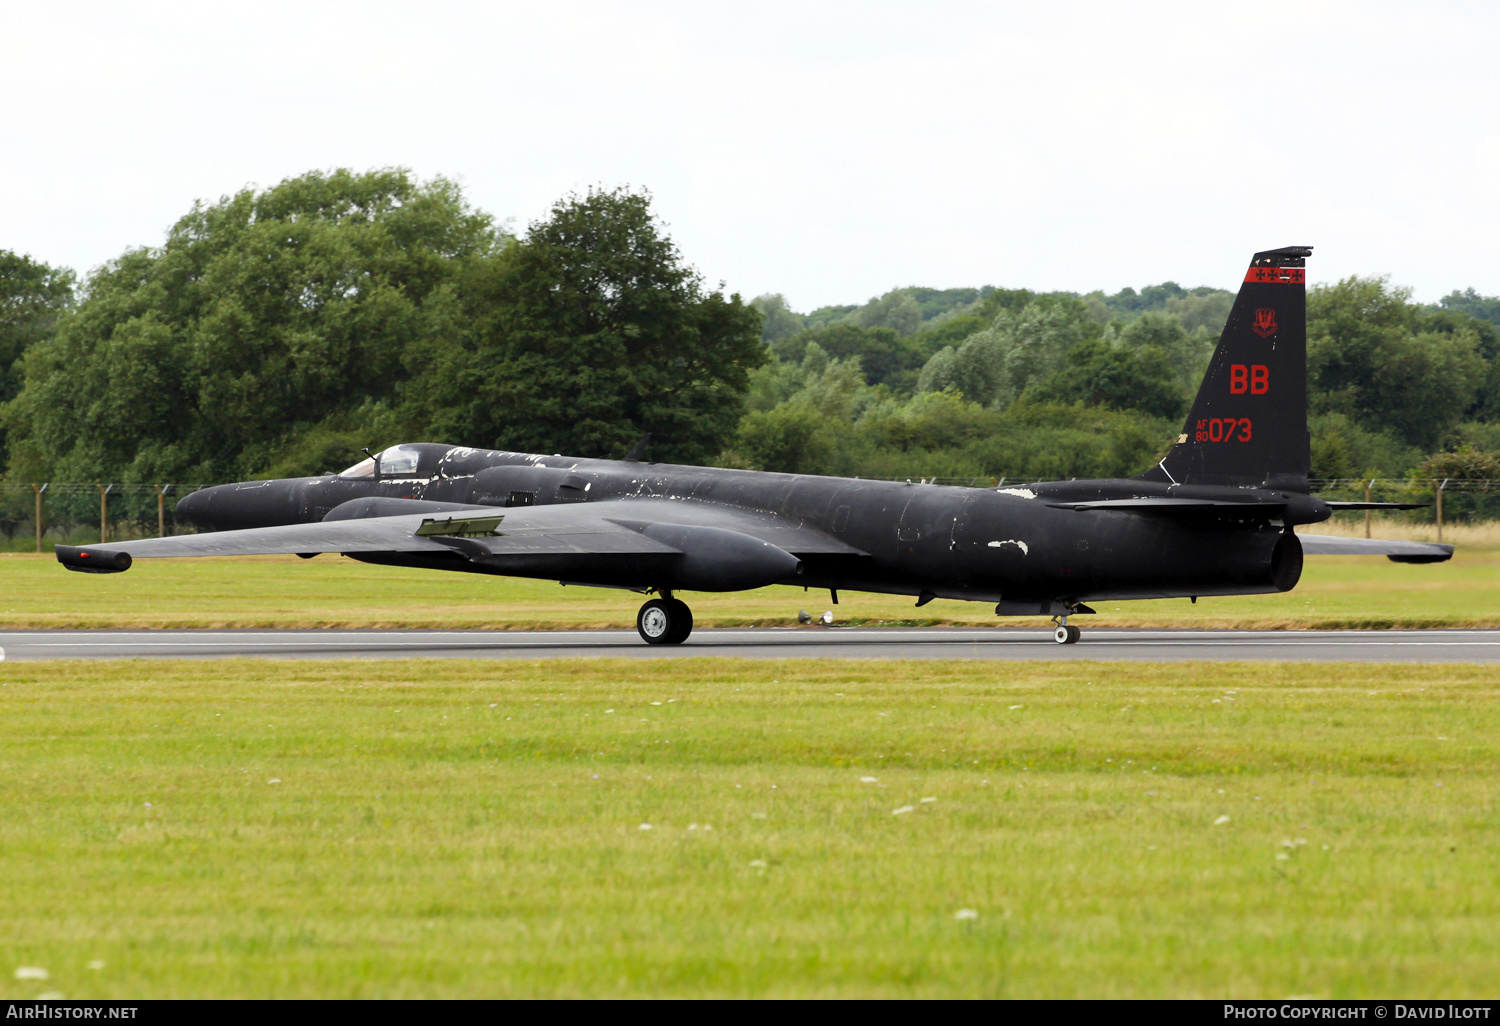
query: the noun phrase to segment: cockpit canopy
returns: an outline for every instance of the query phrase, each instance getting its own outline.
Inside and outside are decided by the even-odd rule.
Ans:
[[[344,478],[370,478],[376,476],[378,463],[378,473],[380,477],[411,476],[417,474],[421,451],[414,445],[404,444],[390,447],[382,451],[373,459],[367,458],[341,472],[338,476]]]

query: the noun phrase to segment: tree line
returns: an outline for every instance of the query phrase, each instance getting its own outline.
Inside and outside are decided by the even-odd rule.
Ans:
[[[215,481],[338,471],[364,449],[407,439],[616,458],[649,430],[653,460],[878,477],[1119,476],[1149,467],[1175,435],[1233,301],[1231,291],[1166,283],[1106,295],[1004,288],[898,288],[861,304],[795,312],[780,294],[746,300],[708,285],[677,250],[642,191],[596,189],[559,200],[546,216],[515,235],[469,204],[455,183],[392,170],[316,172],[192,207],[158,247],[132,249],[79,281],[73,272],[0,250],[0,453],[7,481]],[[1309,364],[1314,477],[1394,477],[1440,469],[1500,478],[1500,299],[1464,290],[1424,306],[1383,277],[1354,277],[1308,292]]]
[[[210,481],[340,470],[360,458],[360,449],[401,440],[447,439],[475,446],[619,456],[647,429],[655,433],[658,457],[694,462],[712,460],[737,425],[751,370],[764,360],[757,312],[739,299],[704,285],[661,229],[643,192],[597,190],[564,199],[518,239],[467,203],[457,185],[441,178],[422,183],[403,170],[315,173],[197,206],[172,227],[163,246],[131,250],[93,273],[74,298],[54,289],[48,320],[20,317],[31,335],[11,343],[12,391],[3,398],[7,477],[12,480]]]
[[[756,297],[771,362],[755,372],[731,455],[751,466],[811,473],[868,473],[873,476],[1013,474],[1030,477],[1115,476],[1137,473],[1165,451],[1195,393],[1234,300],[1232,291],[1166,283],[1111,295],[995,289],[896,289],[861,306],[829,307],[797,315],[779,294]],[[1418,475],[1500,478],[1500,300],[1457,290],[1434,305],[1421,305],[1384,277],[1353,277],[1310,290],[1308,298],[1309,376],[1313,476],[1321,478],[1401,478]]]

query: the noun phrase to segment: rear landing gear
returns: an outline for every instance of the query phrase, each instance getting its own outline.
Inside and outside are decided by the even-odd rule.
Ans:
[[[1056,643],[1061,644],[1075,644],[1081,639],[1081,629],[1066,623],[1067,615],[1054,618],[1055,628],[1053,636]]]
[[[680,644],[687,639],[693,628],[692,614],[686,603],[669,596],[646,602],[639,610],[637,618],[637,629],[642,638],[650,645],[671,645]]]

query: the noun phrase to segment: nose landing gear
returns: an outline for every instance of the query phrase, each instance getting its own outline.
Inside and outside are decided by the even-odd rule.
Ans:
[[[693,629],[693,619],[689,607],[683,602],[672,597],[670,593],[664,591],[661,598],[648,601],[640,608],[637,618],[638,633],[649,645],[671,645],[680,644],[687,639]]]

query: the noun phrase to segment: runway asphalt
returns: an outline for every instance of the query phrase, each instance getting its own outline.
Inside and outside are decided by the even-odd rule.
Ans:
[[[73,630],[0,632],[0,660],[92,658],[215,658],[237,656],[304,659],[464,657],[475,658],[667,657],[854,658],[1109,660],[1246,660],[1412,662],[1494,662],[1500,659],[1500,630],[1305,631],[1085,629],[1081,643],[1064,646],[1052,642],[1050,628],[827,628],[699,629],[681,646],[646,646],[633,630],[542,631],[314,630]]]

